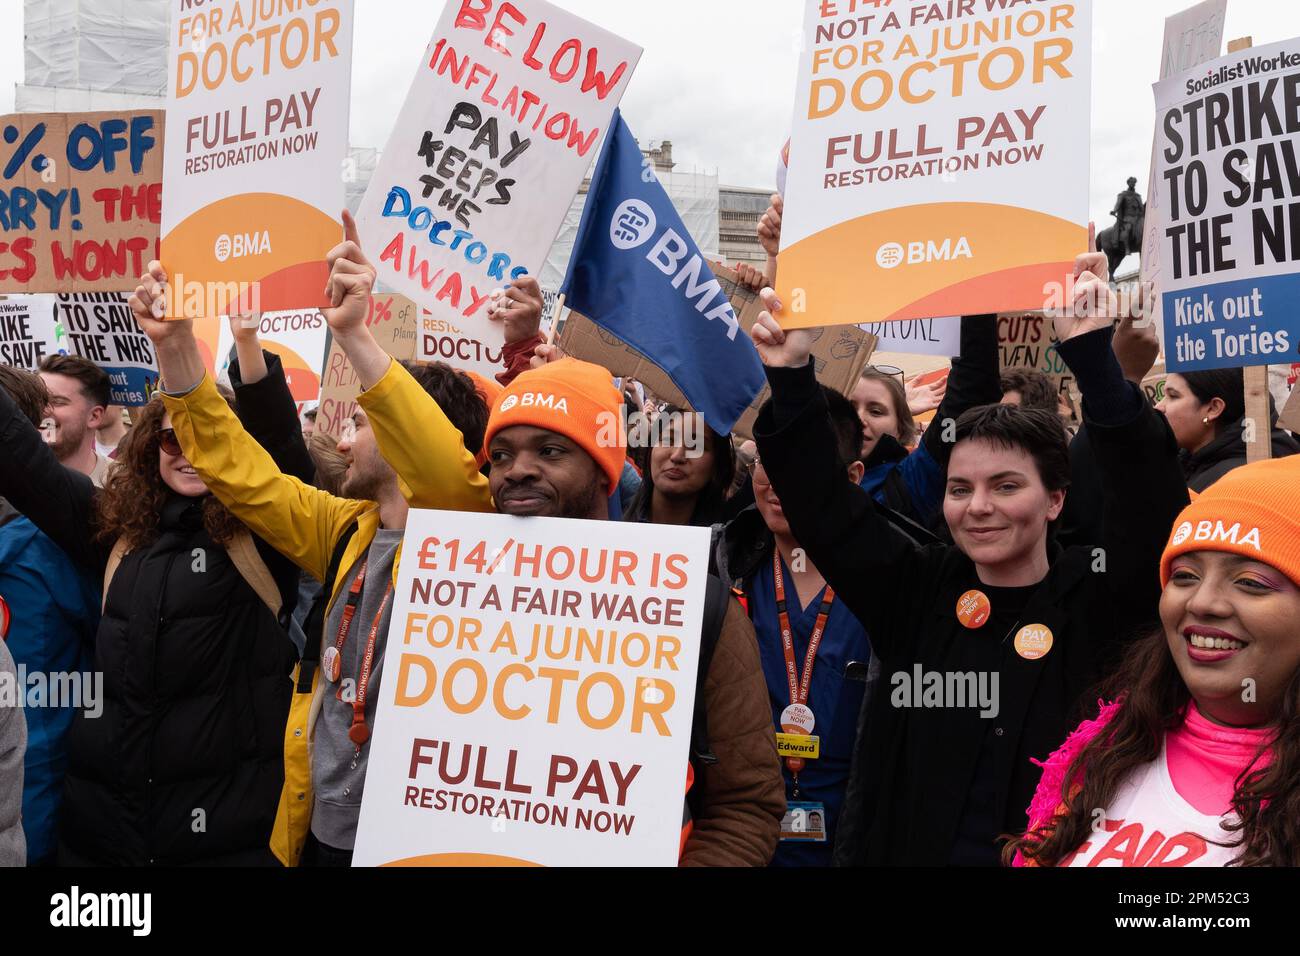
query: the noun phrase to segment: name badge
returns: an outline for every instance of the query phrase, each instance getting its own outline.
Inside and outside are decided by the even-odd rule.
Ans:
[[[776,738],[778,753],[781,757],[801,758],[807,760],[815,760],[819,758],[820,740],[819,736],[809,736],[781,733],[777,733]]]

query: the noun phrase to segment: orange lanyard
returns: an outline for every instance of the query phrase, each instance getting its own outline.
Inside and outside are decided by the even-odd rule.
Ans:
[[[788,611],[780,551],[774,551],[774,574],[777,605],[791,704],[806,705],[810,694],[810,687],[816,652],[822,639],[834,599],[834,589],[826,585],[823,601],[809,643],[801,676],[797,673],[793,637]]]
[[[374,659],[379,627],[394,589],[390,579],[378,610],[372,623],[362,657],[353,702],[353,720],[347,736],[359,750],[371,736],[365,718],[365,707],[369,682]],[[326,676],[330,681],[337,681],[341,675],[341,652],[346,643],[364,585],[369,561],[364,561],[350,588],[334,646],[328,650],[334,654],[327,653]],[[342,700],[341,686],[336,696]]]

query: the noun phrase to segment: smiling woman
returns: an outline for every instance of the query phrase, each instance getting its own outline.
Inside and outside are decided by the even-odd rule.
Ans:
[[[1110,685],[1118,699],[1095,720],[1084,724],[1047,763],[1030,815],[1031,828],[1007,849],[1032,865],[1084,866],[1211,865],[1294,866],[1300,863],[1300,734],[1295,729],[1300,711],[1300,641],[1294,623],[1300,615],[1300,509],[1291,490],[1300,478],[1300,466],[1293,459],[1250,466],[1231,473],[1203,495],[1180,517],[1162,561],[1161,629],[1136,646]],[[1100,821],[1094,808],[1105,808],[1108,836],[1097,840]]]

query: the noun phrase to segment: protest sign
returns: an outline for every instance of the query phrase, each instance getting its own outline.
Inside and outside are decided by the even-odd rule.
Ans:
[[[409,296],[432,314],[423,320],[417,355],[439,359],[443,333],[493,353],[504,346],[504,329],[486,318],[490,292],[525,274],[537,275],[638,62],[641,48],[541,0],[497,4],[480,2],[447,3],[357,215],[361,237],[385,287]]]
[[[1163,80],[1221,56],[1228,0],[1206,0],[1166,19],[1159,79]],[[1141,253],[1141,282],[1152,285],[1155,294],[1148,302],[1149,320],[1154,322],[1163,344],[1164,327],[1159,293],[1163,277],[1161,247],[1164,235],[1164,214],[1158,170],[1157,144],[1153,142]]]
[[[129,407],[141,407],[147,404],[157,390],[159,377],[152,343],[139,327],[128,304],[129,296],[118,293],[57,295],[54,302],[54,318],[65,334],[66,352],[86,358],[104,370],[109,376],[114,404]]]
[[[162,221],[162,259],[172,276],[170,314],[194,317],[324,306],[327,254],[343,237],[338,217],[346,199],[342,171],[347,152],[353,21],[353,0],[320,0],[312,4],[270,4],[244,0],[209,0],[203,6],[174,2],[170,36],[165,167],[167,198]]]
[[[1295,40],[1269,46],[1242,50],[1156,84],[1160,181],[1166,214],[1162,256],[1164,279],[1162,294],[1169,371],[1258,366],[1293,361],[1300,340],[1300,176],[1297,172],[1295,138],[1300,129],[1300,50]]]
[[[999,345],[1001,370],[1024,369],[1042,372],[1055,384],[1059,393],[1075,411],[1074,422],[1080,422],[1077,384],[1073,374],[1058,351],[1059,343],[1056,337],[1052,319],[1041,313],[1003,314],[998,316]]]
[[[361,389],[359,377],[346,354],[337,343],[332,343],[325,361],[321,377],[320,401],[315,428],[320,434],[327,435],[336,441],[344,436],[346,425],[355,414]],[[408,361],[414,357],[417,328],[417,307],[411,300],[395,295],[374,295],[367,323],[380,346],[398,361]]]
[[[678,860],[708,559],[708,529],[412,511],[406,531],[355,849],[354,865],[674,866]]]
[[[570,311],[558,344],[566,354],[603,366],[616,377],[633,378],[645,385],[659,399],[686,409],[693,407],[665,371],[633,347],[579,313]],[[817,377],[821,383],[847,396],[852,393],[863,370],[869,362],[877,346],[875,338],[853,325],[817,330],[812,351]],[[771,396],[770,387],[766,385],[739,419],[730,433],[746,439],[753,438],[753,429],[758,413]],[[747,336],[763,307],[761,300],[746,295],[741,286],[734,302],[749,302],[737,314],[743,334]]]
[[[458,369],[474,372],[490,379],[504,371],[504,340],[500,323],[487,321],[479,323],[461,318],[449,317],[441,309],[442,317],[427,309],[421,309],[417,346],[421,357],[428,361],[444,362]]]
[[[1168,374],[1163,363],[1158,363],[1142,382],[1141,387],[1151,405],[1156,406],[1164,400]]]
[[[263,313],[260,317],[258,332],[261,347],[280,357],[292,396],[300,406],[317,401],[321,391],[321,371],[324,366],[329,338],[328,325],[322,314],[315,309]],[[225,371],[231,360],[235,342],[227,319],[220,324],[217,354],[220,358],[218,373]]]
[[[162,111],[17,114],[0,117],[0,131],[5,145],[0,147],[0,291],[24,293],[133,290],[149,261],[156,258],[161,217]]]
[[[879,351],[905,354],[955,358],[961,355],[961,317],[946,317],[942,318],[909,320],[859,325],[862,330],[877,338]]]
[[[56,333],[53,315],[53,302],[52,297],[20,295],[0,299],[0,363],[35,372],[45,357],[59,353],[61,347]]]
[[[1293,433],[1300,434],[1300,388],[1292,392],[1289,400],[1284,407],[1279,419],[1280,426]]]
[[[1048,288],[1061,285],[1087,241],[1092,3],[1084,0],[1037,5],[931,3],[920,0],[868,5],[840,0],[808,0],[787,184],[778,292],[787,308],[780,321],[789,328],[1042,309]]]

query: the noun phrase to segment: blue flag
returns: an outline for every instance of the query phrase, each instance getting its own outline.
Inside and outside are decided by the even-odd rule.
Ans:
[[[591,319],[660,366],[714,431],[726,435],[762,390],[766,378],[755,347],[739,324],[728,297],[690,235],[617,109],[590,187],[563,288],[567,306]]]

